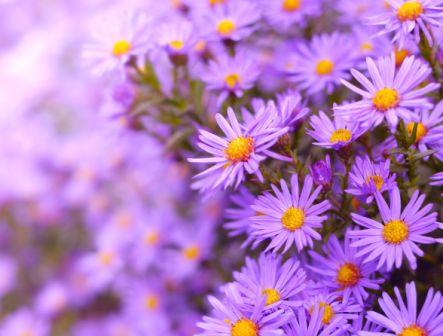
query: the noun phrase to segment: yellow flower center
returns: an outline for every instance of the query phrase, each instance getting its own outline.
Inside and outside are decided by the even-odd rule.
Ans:
[[[18,335],[21,336],[32,336],[34,335],[33,332],[27,330],[22,332]]]
[[[209,0],[209,4],[212,6],[219,4],[221,4],[225,3],[225,0]]]
[[[333,132],[330,137],[330,141],[331,143],[346,142],[350,140],[352,135],[352,134],[349,130],[340,128],[341,129],[338,129]]]
[[[371,181],[373,181],[374,185],[375,185],[377,190],[380,191],[384,184],[384,179],[379,175],[371,175],[373,176],[369,176],[366,180],[366,183],[370,184],[368,183]]]
[[[364,52],[369,52],[373,50],[374,49],[373,45],[369,42],[364,42],[360,47],[361,51]]]
[[[151,232],[149,232],[145,235],[144,240],[145,244],[148,245],[152,246],[157,244],[159,240],[159,232],[155,231]]]
[[[130,213],[126,211],[121,211],[123,212],[118,213],[116,217],[116,223],[118,227],[124,229],[128,228],[132,225],[133,221],[133,219]]]
[[[99,259],[100,263],[104,266],[108,266],[111,265],[114,259],[114,253],[113,253],[109,251],[103,251],[99,253]]]
[[[360,274],[359,267],[352,263],[344,263],[340,268],[337,275],[337,282],[343,287],[351,287],[358,283],[359,280],[361,275]]]
[[[379,111],[384,112],[388,110],[397,106],[399,102],[400,98],[398,92],[394,89],[386,87],[376,92],[375,96],[373,98],[373,104]]]
[[[334,316],[335,314],[331,306],[331,305],[328,304],[324,302],[320,302],[319,305],[322,308],[324,308],[324,311],[322,320],[323,324],[329,324],[331,320]]]
[[[224,37],[226,37],[232,34],[236,27],[234,22],[230,19],[225,18],[225,19],[220,20],[217,25],[217,32]]]
[[[427,335],[426,331],[422,328],[416,325],[412,325],[412,326],[404,328],[398,336],[427,336]]]
[[[419,122],[418,123],[413,122],[409,122],[406,127],[407,127],[407,131],[410,137],[412,135],[415,123],[416,124],[417,124],[416,135],[415,143],[416,141],[416,143],[420,141],[427,133],[427,130],[423,123]]]
[[[159,304],[157,296],[153,295],[148,295],[145,299],[145,307],[149,310],[155,310],[158,306]]]
[[[286,210],[281,219],[281,222],[284,228],[290,231],[294,231],[302,227],[304,223],[305,216],[305,212],[302,209],[298,208],[290,207],[290,208]]]
[[[316,66],[316,73],[321,76],[327,75],[331,74],[334,69],[334,64],[331,60],[327,59],[319,60]]]
[[[181,51],[179,50],[183,49],[184,45],[183,41],[179,40],[174,40],[176,41],[171,41],[169,44],[170,48],[171,48],[176,51]]]
[[[240,84],[241,79],[240,75],[236,73],[234,73],[227,75],[225,78],[225,82],[227,86],[231,89],[233,89],[236,85]]]
[[[402,22],[410,20],[416,20],[423,12],[423,8],[422,4],[418,1],[414,0],[410,1],[407,1],[403,4],[397,9],[397,15],[398,19]]]
[[[289,12],[293,12],[299,9],[301,5],[301,0],[283,0],[282,7],[284,11]]]
[[[183,254],[185,258],[192,261],[192,260],[196,260],[200,255],[200,249],[196,246],[189,246],[183,250]]]
[[[254,149],[254,140],[250,137],[243,137],[241,136],[234,139],[230,142],[225,150],[225,154],[228,160],[235,163],[238,162],[244,162],[248,160],[250,156]]]
[[[231,330],[231,336],[258,336],[258,326],[251,320],[246,318],[242,318],[232,325]]]
[[[120,57],[127,54],[131,49],[132,47],[131,43],[125,40],[120,40],[114,43],[112,52],[114,56],[119,57]]]
[[[280,301],[281,297],[279,292],[276,290],[272,288],[268,288],[261,291],[263,292],[261,293],[266,295],[266,305],[270,305],[279,301]]]
[[[390,221],[384,225],[382,232],[383,237],[386,242],[392,244],[399,244],[403,242],[408,236],[409,232],[409,229],[405,222],[401,220],[392,220]]]
[[[408,55],[409,57],[410,52],[408,50],[404,49],[399,49],[395,48],[395,63],[398,68],[403,62]]]

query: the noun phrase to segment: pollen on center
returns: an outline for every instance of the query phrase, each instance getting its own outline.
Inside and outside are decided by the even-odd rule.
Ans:
[[[241,136],[231,140],[225,150],[225,154],[228,160],[235,163],[240,162],[244,162],[248,160],[254,149],[254,141],[252,137],[245,137]]]
[[[242,318],[232,325],[231,330],[231,336],[258,336],[258,333],[259,329],[256,323],[255,323],[251,320],[246,318]]]
[[[266,305],[270,305],[280,301],[281,297],[280,293],[275,289],[271,288],[267,288],[262,291],[262,294],[266,295]]]
[[[366,184],[367,182],[368,184],[372,181],[374,184],[377,190],[380,191],[384,184],[384,180],[382,176],[378,175],[371,175],[373,176],[369,176],[366,180]]]
[[[339,269],[337,275],[337,281],[340,286],[345,287],[351,287],[358,283],[359,280],[361,276],[359,267],[352,263],[344,263]]]
[[[226,37],[227,37],[233,33],[233,32],[236,28],[234,21],[230,20],[232,19],[225,18],[225,19],[220,20],[217,25],[217,31],[221,36]]]
[[[427,336],[427,335],[426,331],[422,328],[414,324],[414,325],[404,328],[399,335],[400,336]]]
[[[112,51],[113,55],[117,57],[120,57],[127,54],[132,48],[132,47],[131,43],[126,40],[119,40],[114,43]]]
[[[284,228],[290,231],[294,231],[302,227],[304,223],[305,217],[305,211],[299,208],[291,207],[285,211],[281,219],[281,222]]]
[[[330,137],[330,142],[336,144],[334,143],[343,142],[347,142],[351,139],[352,135],[352,133],[347,129],[339,128],[332,133]]]
[[[421,3],[419,1],[415,0],[410,0],[412,1],[407,1],[400,6],[397,10],[397,17],[401,22],[410,21],[416,20],[423,12],[423,7]]]
[[[319,61],[318,60],[316,67],[316,73],[320,76],[328,75],[332,73],[334,69],[334,63],[329,59],[323,59]]]
[[[230,73],[232,74],[228,74],[225,78],[225,82],[228,87],[228,88],[232,89],[238,85],[240,83],[241,79],[240,75],[237,73]]]
[[[184,44],[182,40],[175,40],[170,42],[169,43],[169,47],[174,50],[177,51],[183,50]]]
[[[188,246],[190,247],[186,247],[183,251],[183,256],[187,259],[191,261],[196,260],[200,255],[200,249],[196,246]]]
[[[416,132],[416,136],[415,141],[416,143],[420,141],[427,133],[427,130],[423,123],[421,122],[415,123],[417,122],[409,122],[406,126],[409,136],[411,136],[412,135],[415,124],[417,124]]]
[[[383,228],[382,233],[384,239],[387,243],[394,244],[399,244],[406,240],[409,234],[409,229],[407,225],[404,221],[398,219],[396,220],[392,220],[385,224]]]
[[[391,88],[385,87],[376,92],[375,96],[373,98],[373,104],[376,108],[379,111],[384,112],[392,108],[398,107],[397,106],[400,100],[399,94],[398,94],[397,90]]]
[[[296,11],[300,8],[301,4],[301,0],[283,0],[282,7],[283,10],[287,12],[292,12]]]
[[[325,302],[320,302],[319,305],[322,308],[324,308],[323,316],[322,321],[323,324],[329,324],[334,316],[335,314],[333,310],[331,305]]]

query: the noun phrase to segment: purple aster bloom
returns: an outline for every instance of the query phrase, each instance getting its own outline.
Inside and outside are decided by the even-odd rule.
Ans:
[[[443,335],[443,298],[441,293],[431,288],[428,290],[425,301],[417,317],[417,296],[415,282],[406,283],[405,293],[406,291],[406,303],[403,299],[397,286],[394,289],[398,304],[396,305],[387,292],[383,292],[382,297],[378,301],[384,315],[373,311],[368,312],[367,319],[388,330],[383,333],[375,331],[362,331],[357,335],[364,336],[393,335],[428,336],[438,336]]]
[[[322,283],[343,295],[343,303],[346,304],[350,298],[355,299],[362,307],[369,296],[367,289],[377,290],[382,279],[374,279],[373,275],[375,272],[375,263],[363,263],[363,257],[356,257],[358,249],[350,246],[351,241],[347,230],[343,243],[339,242],[335,235],[330,236],[327,245],[322,246],[324,253],[327,257],[322,256],[316,252],[310,250],[310,254],[313,259],[313,266],[308,266],[322,278]]]
[[[396,185],[395,178],[396,180],[396,174],[390,174],[390,159],[377,163],[375,163],[370,160],[368,156],[362,157],[358,156],[356,159],[354,164],[350,173],[350,187],[345,191],[351,194],[360,197],[365,197],[366,203],[370,203],[373,201],[375,193],[379,192],[381,193],[392,190]]]
[[[285,93],[277,95],[277,106],[276,110],[278,115],[276,119],[279,126],[282,127],[288,127],[291,132],[296,125],[296,123],[301,121],[310,111],[302,102],[302,97],[297,91],[293,90],[287,90]]]
[[[370,57],[377,57],[389,55],[392,51],[392,46],[391,44],[386,36],[373,36],[376,31],[369,29],[365,25],[365,27],[358,26],[357,28],[353,29],[352,33],[355,39],[358,46],[355,51],[357,57],[361,58]],[[364,67],[364,62],[362,62],[362,66]]]
[[[412,33],[417,44],[420,40],[420,31],[422,31],[427,39],[432,45],[433,41],[429,26],[439,27],[442,25],[441,20],[443,16],[443,0],[386,0],[390,7],[388,10],[374,17],[370,18],[369,23],[375,25],[381,25],[385,28],[378,34],[386,34],[394,32],[393,41],[398,41],[401,48],[406,40],[410,39]]]
[[[416,243],[431,244],[435,242],[434,238],[426,236],[426,234],[437,229],[438,225],[436,212],[429,213],[432,208],[432,203],[422,207],[426,195],[420,195],[418,190],[414,192],[406,207],[401,211],[400,190],[396,186],[390,193],[390,205],[387,204],[380,193],[376,193],[375,197],[383,224],[378,221],[353,213],[351,214],[353,221],[365,228],[362,230],[356,230],[349,233],[351,237],[356,240],[350,245],[353,247],[364,247],[356,253],[356,257],[365,256],[365,262],[369,262],[373,260],[378,260],[377,269],[380,269],[385,264],[390,271],[395,263],[395,267],[400,268],[404,254],[408,260],[410,265],[413,269],[417,268],[415,255],[423,256],[423,252]]]
[[[50,327],[49,321],[37,315],[32,311],[26,308],[23,308],[19,310],[12,313],[2,320],[2,323],[0,327],[0,335],[5,336],[21,336],[25,335],[40,336],[45,336],[49,335]]]
[[[251,223],[252,233],[257,241],[262,241],[270,237],[271,241],[266,250],[272,250],[276,251],[282,248],[284,253],[294,244],[299,252],[308,244],[312,249],[313,243],[313,239],[317,240],[321,239],[321,235],[315,230],[321,227],[322,223],[328,216],[322,214],[327,211],[330,207],[329,201],[325,200],[317,204],[313,204],[323,187],[319,186],[312,192],[313,186],[313,179],[309,175],[305,178],[301,192],[299,190],[298,176],[295,173],[291,178],[290,191],[283,178],[280,182],[281,191],[275,185],[271,185],[274,195],[269,192],[259,196],[252,208],[261,215],[251,217]]]
[[[381,12],[386,10],[385,4],[385,0],[361,0],[357,1],[351,0],[339,0],[335,5],[337,9],[341,14],[338,19],[341,23],[348,24],[352,25],[357,23],[361,23],[361,21],[371,15],[377,14]]]
[[[314,142],[314,144],[325,148],[332,148],[336,150],[349,145],[362,135],[368,128],[364,127],[361,122],[355,120],[355,118],[351,118],[347,116],[335,116],[332,122],[323,111],[320,111],[318,116],[315,115],[310,118],[310,125],[312,129],[307,131],[307,134],[314,138],[318,142]]]
[[[244,309],[244,306],[232,300],[227,300],[223,302],[212,296],[209,296],[209,301],[213,308],[213,317],[207,316],[203,317],[203,322],[198,323],[197,326],[205,331],[197,335],[217,336],[243,336],[241,335],[256,336],[260,335],[269,336],[283,335],[281,327],[287,323],[292,316],[292,312],[286,312],[282,310],[277,310],[269,314],[264,314],[264,309],[266,302],[265,296],[258,296],[255,301],[255,304],[252,310]]]
[[[287,132],[287,128],[279,129],[273,127],[273,120],[271,114],[262,113],[246,125],[240,125],[232,108],[228,108],[228,121],[220,114],[216,114],[216,119],[219,126],[225,134],[224,138],[212,134],[204,130],[200,130],[199,143],[200,148],[213,155],[213,157],[194,159],[189,159],[190,162],[205,163],[214,163],[214,165],[196,176],[199,180],[192,186],[203,191],[208,190],[212,190],[221,186],[225,188],[232,186],[236,189],[244,179],[246,173],[255,174],[261,182],[263,178],[259,170],[259,165],[267,156],[274,155],[269,150],[276,142],[280,136]]]
[[[219,97],[217,106],[220,106],[229,94],[233,94],[237,97],[241,97],[244,91],[252,88],[260,73],[260,67],[254,58],[247,54],[245,50],[239,52],[233,57],[223,52],[214,60],[209,63],[208,67],[202,70],[200,76],[202,80],[207,84],[207,89],[214,90],[221,92]]]
[[[306,25],[306,17],[311,16],[319,16],[321,13],[321,0],[277,0],[273,1],[261,0],[260,4],[262,9],[263,15],[266,21],[277,31],[286,31],[294,24]]]
[[[159,45],[165,49],[172,60],[175,60],[177,56],[182,56],[187,54],[193,47],[196,41],[193,34],[193,26],[191,22],[187,20],[180,17],[170,17],[167,21],[159,27],[157,40]]]
[[[310,314],[310,318],[308,317],[305,309],[299,309],[296,316],[291,320],[290,324],[284,327],[285,335],[290,336],[336,336],[345,335],[345,331],[346,327],[342,324],[342,320],[336,319],[327,325],[326,326],[322,323],[323,317],[328,308],[324,307],[317,306],[315,306]]]
[[[332,171],[330,157],[329,155],[326,155],[325,160],[320,160],[316,162],[309,167],[311,176],[313,177],[314,183],[315,183],[322,186],[326,188],[330,188],[332,181]]]
[[[417,123],[415,143],[421,153],[430,149],[434,149],[438,152],[434,154],[439,160],[443,161],[443,100],[434,108],[433,112],[423,111],[419,114],[411,114],[405,121],[408,134],[411,135],[415,125]]]
[[[283,263],[282,258],[280,255],[262,253],[257,261],[249,258],[246,259],[246,265],[241,272],[234,272],[234,278],[238,287],[239,292],[245,296],[245,301],[253,303],[257,298],[264,294],[266,297],[265,309],[276,309],[291,306],[293,307],[302,303],[296,303],[301,300],[300,293],[306,288],[306,273],[300,266],[300,262],[293,259],[289,259]]]
[[[293,59],[290,61],[293,65],[293,69],[288,71],[291,79],[298,84],[301,89],[306,90],[308,94],[313,94],[325,89],[330,94],[334,87],[340,84],[340,78],[349,78],[349,70],[355,65],[354,52],[355,44],[351,36],[339,33],[315,35],[310,43],[302,42],[297,43],[295,52],[292,55]],[[336,47],[340,44],[340,48]]]
[[[432,104],[423,96],[426,94],[437,89],[441,85],[436,83],[430,83],[418,89],[415,89],[427,78],[431,72],[429,66],[413,56],[407,57],[403,62],[398,71],[396,71],[396,62],[394,52],[390,56],[377,58],[376,64],[373,59],[368,57],[366,61],[371,81],[359,71],[352,69],[351,72],[355,78],[363,87],[362,89],[355,86],[346,80],[342,80],[342,83],[350,89],[363,97],[361,101],[346,104],[339,106],[334,106],[335,115],[346,115],[358,120],[367,121],[376,126],[380,124],[385,118],[393,128],[397,125],[399,117],[406,118],[412,113],[414,108],[432,108]]]
[[[392,135],[387,137],[384,141],[376,145],[372,150],[372,156],[375,161],[382,161],[389,158],[393,149],[397,148],[397,142],[394,136],[393,137]],[[397,160],[399,160],[399,156],[397,156]]]
[[[37,294],[35,305],[36,311],[44,316],[50,317],[60,313],[68,306],[69,298],[68,290],[64,284],[60,282],[56,281],[51,281],[45,285],[41,291]]]

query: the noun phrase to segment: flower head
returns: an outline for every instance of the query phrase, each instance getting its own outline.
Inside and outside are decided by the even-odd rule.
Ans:
[[[322,222],[326,219],[326,215],[321,215],[330,208],[330,204],[326,200],[314,205],[314,202],[321,190],[321,186],[318,186],[312,193],[313,185],[313,181],[312,177],[308,175],[305,180],[300,194],[299,187],[298,177],[295,173],[291,178],[290,190],[285,181],[281,180],[280,184],[281,190],[272,184],[274,195],[268,192],[259,197],[252,208],[261,215],[255,216],[250,219],[252,232],[256,240],[262,241],[270,237],[271,241],[266,250],[278,250],[282,247],[284,252],[288,250],[294,244],[299,252],[307,245],[313,247],[313,239],[318,240],[321,238],[320,234],[314,230],[320,228]]]
[[[329,155],[326,155],[325,160],[320,160],[316,162],[309,167],[311,176],[313,177],[314,183],[315,183],[324,187],[330,187],[332,182],[332,171],[330,157]]]

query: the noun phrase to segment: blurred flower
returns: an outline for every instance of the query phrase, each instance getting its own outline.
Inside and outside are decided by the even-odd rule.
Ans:
[[[320,160],[316,162],[309,167],[310,173],[313,179],[314,183],[315,183],[322,186],[327,189],[331,186],[332,178],[332,174],[333,172],[331,167],[330,156],[326,154],[325,160]]]

